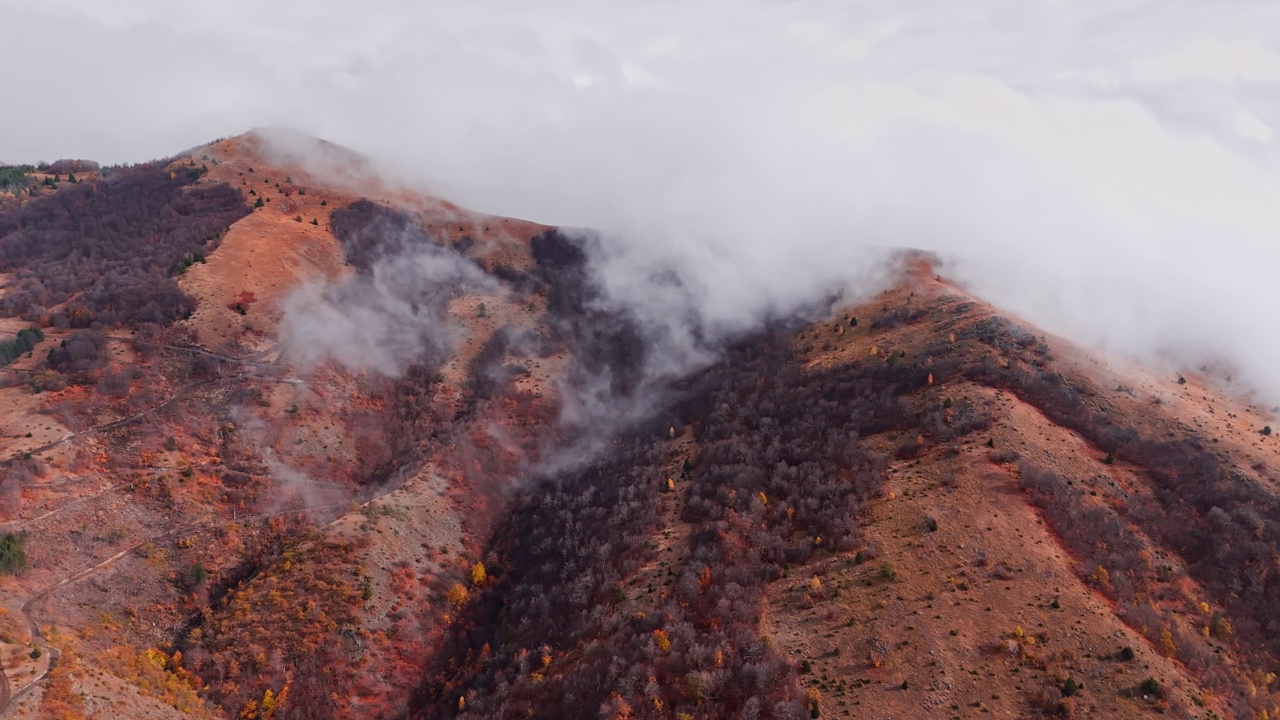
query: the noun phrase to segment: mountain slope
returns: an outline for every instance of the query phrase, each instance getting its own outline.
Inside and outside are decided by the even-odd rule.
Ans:
[[[868,568],[834,559],[805,568],[796,575],[824,581],[817,599],[803,581],[776,587],[772,631],[790,651],[810,657],[825,709],[838,718],[866,703],[903,712],[977,712],[1017,717],[1030,705],[1048,711],[1136,715],[1164,702],[1200,717],[1212,709],[1228,717],[1275,709],[1266,691],[1276,646],[1264,587],[1245,593],[1222,569],[1250,565],[1255,552],[1190,546],[1188,536],[1215,534],[1225,546],[1234,541],[1214,516],[1276,517],[1272,489],[1278,450],[1261,432],[1268,415],[1213,393],[1197,382],[1107,369],[1062,341],[1033,337],[955,289],[919,271],[913,281],[868,308],[872,326],[928,310],[914,325],[845,332],[828,352],[816,341],[807,348],[809,361],[820,366],[841,355],[900,349],[930,368],[934,383],[924,394],[952,425],[971,407],[985,408],[991,427],[965,439],[915,448],[909,436],[884,449],[901,458],[889,468],[888,494],[871,507],[867,544],[879,557]],[[1215,489],[1197,487],[1203,475],[1222,473],[1249,489],[1232,507]],[[1209,437],[1192,430],[1208,403],[1235,422]],[[821,677],[873,679],[860,691]],[[1161,697],[1141,690],[1148,676],[1159,682]],[[896,579],[887,583],[877,567],[890,567]],[[1063,698],[1069,680],[1081,691]],[[1264,542],[1266,531],[1257,525],[1251,532]],[[829,599],[832,586],[842,589],[842,598]],[[1239,639],[1241,622],[1255,629]]]
[[[1277,508],[1271,493],[1277,452],[1262,429],[1266,415],[1215,393],[1211,404],[1236,422],[1207,439],[1192,429],[1212,391],[1196,382],[1106,370],[1062,341],[1039,338],[932,274],[925,259],[915,259],[900,284],[867,305],[842,309],[826,322],[749,341],[693,381],[671,415],[628,443],[652,444],[660,462],[626,460],[640,493],[625,500],[599,494],[618,481],[618,454],[587,471],[540,486],[516,502],[513,527],[499,530],[492,553],[508,571],[465,619],[423,695],[422,716],[587,716],[598,708],[609,717],[790,716],[815,709],[823,716],[1098,714],[1132,717],[1171,707],[1184,714],[1242,716],[1271,711],[1275,640],[1270,602]],[[590,519],[621,504],[629,514],[595,526]],[[1217,475],[1234,484],[1232,491],[1198,484]],[[1223,540],[1216,548],[1191,544],[1208,534]]]
[[[195,149],[151,169],[124,169],[15,200],[0,219],[6,293],[37,291],[4,222],[59,198],[73,215],[83,193],[117,193],[141,174],[168,196],[149,217],[156,247],[185,240],[165,229],[185,196],[240,193],[226,226],[158,275],[194,301],[193,311],[79,325],[70,309],[97,296],[74,286],[0,329],[40,328],[44,339],[7,367],[0,424],[6,527],[26,564],[0,580],[0,646],[15,717],[41,714],[215,717],[686,717],[1136,716],[1170,708],[1179,716],[1259,717],[1276,711],[1272,674],[1280,641],[1272,600],[1280,589],[1277,442],[1264,429],[1273,419],[1215,378],[1112,365],[1062,340],[1041,336],[935,275],[930,258],[906,253],[892,288],[864,303],[765,326],[717,349],[715,362],[673,383],[654,380],[647,330],[633,312],[604,298],[593,277],[592,240],[531,223],[476,214],[381,179],[360,156],[316,139],[258,130]]]

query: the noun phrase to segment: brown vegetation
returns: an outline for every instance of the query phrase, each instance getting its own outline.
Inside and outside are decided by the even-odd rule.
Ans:
[[[320,152],[352,172],[323,178],[247,136],[220,141],[169,164],[117,170],[29,193],[0,209],[0,258],[10,273],[1,304],[40,327],[10,353],[0,430],[5,456],[0,492],[23,567],[0,583],[12,647],[55,648],[18,618],[57,628],[62,657],[40,686],[46,714],[91,714],[101,707],[86,682],[193,717],[479,717],[742,718],[855,717],[872,707],[900,716],[1137,716],[1153,711],[1243,717],[1275,712],[1277,549],[1275,418],[1215,394],[1193,373],[1181,383],[1113,371],[996,313],[912,261],[900,286],[816,324],[778,324],[723,349],[718,362],[670,387],[656,387],[645,371],[654,349],[635,315],[602,302],[589,261],[592,239],[473,212],[381,183],[333,148]],[[460,280],[423,289],[419,310],[459,334],[390,379],[325,365],[303,378],[277,360],[275,329],[288,292],[305,280],[365,282],[381,260],[406,249],[443,256],[494,278],[483,294]],[[610,428],[558,422],[559,390],[603,403],[653,402],[648,419]]]

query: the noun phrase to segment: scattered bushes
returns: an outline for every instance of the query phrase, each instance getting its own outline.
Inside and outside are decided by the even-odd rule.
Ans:
[[[872,329],[888,329],[920,322],[926,316],[926,311],[922,308],[902,308],[895,310],[883,312],[872,319],[871,325]],[[851,318],[849,324],[852,328],[857,326],[856,318]]]
[[[130,387],[130,378],[125,372],[105,372],[99,380],[97,386],[97,390],[106,395],[117,398],[122,398],[128,395]]]
[[[51,348],[46,359],[50,367],[68,375],[84,375],[104,365],[107,359],[106,338],[102,333],[94,330],[83,330],[74,332],[56,348]]]
[[[1139,686],[1139,690],[1143,695],[1155,697],[1161,697],[1163,693],[1163,689],[1160,683],[1152,677],[1148,677],[1141,682]]]

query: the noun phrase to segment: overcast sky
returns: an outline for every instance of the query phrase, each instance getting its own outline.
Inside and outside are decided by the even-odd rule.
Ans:
[[[833,283],[866,275],[881,247],[906,245],[942,251],[952,272],[987,298],[1078,340],[1149,357],[1162,353],[1186,362],[1225,357],[1237,362],[1255,384],[1280,402],[1280,334],[1272,330],[1280,294],[1280,183],[1275,134],[1280,126],[1280,3],[1270,1],[1010,0],[551,2],[231,2],[0,0],[0,44],[8,61],[0,91],[0,159],[17,162],[80,156],[108,162],[147,160],[259,125],[289,125],[367,153],[474,207],[547,222],[601,227],[632,266],[644,257],[681,263],[712,321],[746,323],[765,307],[792,306]]]

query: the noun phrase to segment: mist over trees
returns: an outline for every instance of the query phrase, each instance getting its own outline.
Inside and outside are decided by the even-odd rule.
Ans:
[[[537,266],[520,280],[520,285],[528,291],[546,291],[548,299],[548,319],[558,338],[573,348],[573,360],[578,370],[571,374],[581,386],[586,379],[606,378],[609,395],[630,395],[636,391],[644,378],[646,361],[650,351],[640,326],[631,311],[606,304],[590,272],[587,249],[558,230],[549,230],[532,238],[530,250]]]
[[[1280,540],[1280,514],[1273,499],[1199,439],[1179,439],[1117,424],[1088,404],[1089,390],[1048,366],[1048,350],[1032,333],[998,316],[975,323],[958,334],[991,349],[976,359],[941,341],[920,353],[856,358],[826,369],[803,366],[787,327],[771,326],[724,349],[722,360],[664,389],[657,413],[630,427],[595,462],[525,478],[487,548],[485,565],[453,622],[413,704],[420,717],[611,717],[800,718],[808,711],[794,668],[759,631],[765,586],[824,553],[860,550],[859,515],[881,490],[890,458],[907,459],[990,426],[990,412],[971,400],[934,402],[925,387],[960,379],[1010,391],[1106,453],[1106,462],[1140,465],[1156,490],[1125,504],[1106,506],[1070,479],[1023,461],[1020,482],[1069,549],[1092,568],[1094,580],[1157,643],[1167,633],[1174,656],[1216,688],[1230,686],[1206,641],[1152,605],[1172,581],[1189,576],[1204,586],[1235,624],[1214,616],[1205,638],[1251,644],[1280,654],[1280,622],[1273,609],[1280,581],[1274,559]],[[124,398],[140,375],[105,371],[109,325],[136,324],[139,342],[194,307],[172,279],[213,248],[227,226],[249,211],[238,192],[224,185],[200,185],[200,170],[141,166],[120,170],[109,179],[69,186],[0,217],[0,267],[15,277],[0,305],[5,313],[75,331],[40,351],[49,367],[69,377],[93,378],[102,396]],[[595,284],[585,246],[554,229],[531,239],[535,268],[503,277],[521,292],[547,294],[552,339],[569,350],[571,384],[605,379],[594,399],[614,409],[653,383],[646,364],[657,352],[633,312],[609,306]],[[331,297],[353,303],[373,297],[403,300],[412,317],[390,332],[444,324],[449,300],[475,284],[465,242],[448,245],[426,232],[414,216],[363,199],[332,213],[332,227],[358,274]],[[380,389],[386,417],[370,414],[355,442],[366,485],[380,484],[453,442],[466,413],[498,399],[521,368],[503,363],[509,353],[528,352],[534,341],[502,328],[469,360],[463,408],[455,416],[432,404],[446,347],[411,343],[416,360]],[[679,492],[678,522],[690,530],[659,587],[637,587],[633,578],[656,556],[651,541],[664,521],[658,497]],[[921,322],[931,311],[916,308],[874,314],[866,326],[881,331]],[[0,365],[35,349],[44,335],[33,327],[0,344]],[[423,278],[414,266],[397,276],[378,271],[411,255],[441,262],[451,273]],[[220,676],[234,661],[192,654],[197,667]],[[216,360],[201,354],[190,359],[192,377],[215,375]],[[693,439],[682,456],[666,442],[676,426]],[[1148,550],[1148,537],[1178,561],[1175,569]],[[230,625],[211,647],[223,650],[238,640]],[[0,546],[0,573],[23,549]],[[317,679],[329,655],[303,660]],[[29,471],[14,464],[10,490]],[[353,585],[340,589],[353,607],[359,594]],[[230,468],[229,479],[249,474]]]
[[[584,467],[528,481],[491,544],[485,563],[495,580],[460,617],[416,703],[419,717],[557,717],[664,718],[686,713],[707,718],[796,718],[808,715],[806,699],[792,666],[759,631],[764,586],[819,553],[858,548],[857,515],[881,491],[888,459],[861,438],[929,424],[930,414],[909,396],[927,385],[928,369],[911,363],[887,363],[878,357],[826,370],[806,370],[795,358],[789,334],[777,328],[730,347],[724,359],[680,384],[676,402],[625,434],[605,457]],[[674,474],[686,501],[679,518],[692,529],[663,588],[631,586],[631,576],[655,556],[648,540],[661,521],[658,500]],[[669,423],[692,429],[697,452],[675,457],[665,444]],[[980,412],[933,441],[942,441],[986,427]]]
[[[400,377],[412,366],[437,368],[449,355],[457,338],[450,329],[449,302],[466,294],[486,296],[499,286],[475,261],[423,229],[420,217],[362,199],[331,213],[331,225],[351,264],[359,272],[335,281],[310,283],[300,286],[286,298],[280,334],[291,360],[306,368],[333,359],[352,369],[371,369],[390,377]]]
[[[428,234],[418,221],[410,214],[375,203],[364,197],[346,206],[335,210],[330,214],[330,224],[334,234],[342,244],[349,264],[363,271],[370,271],[377,260],[415,248],[442,245],[437,239]]]
[[[0,271],[14,273],[0,305],[3,314],[58,327],[88,328],[96,322],[106,326],[152,322],[164,324],[183,317],[195,308],[194,300],[181,291],[171,276],[213,248],[228,226],[249,212],[239,192],[224,184],[197,184],[204,170],[190,166],[167,171],[160,162],[123,169],[106,179],[69,186],[49,196],[37,198],[11,213],[0,215]],[[63,161],[82,169],[90,167],[79,161]]]

